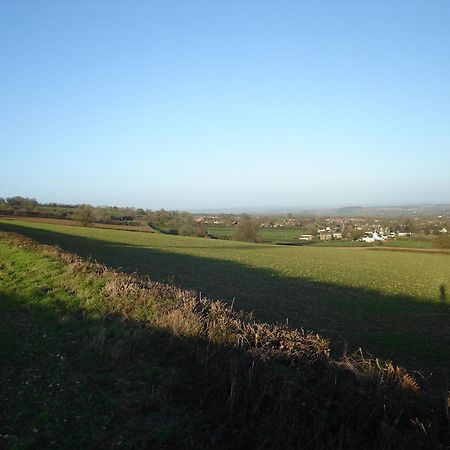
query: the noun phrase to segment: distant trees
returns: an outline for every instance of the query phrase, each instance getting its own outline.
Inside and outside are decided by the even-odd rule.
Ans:
[[[94,209],[92,209],[92,212],[95,216],[95,221],[101,223],[107,223],[111,222],[111,215],[106,208],[98,207]]]
[[[80,221],[83,226],[90,226],[94,223],[95,219],[94,209],[91,206],[87,205],[83,205],[79,207],[78,207],[76,211],[75,210],[74,218],[79,221]]]
[[[165,210],[166,209],[162,209],[158,211],[155,211],[154,214],[154,218],[155,222],[161,225],[165,224],[170,218],[170,212]]]
[[[5,199],[2,198],[0,202],[0,208],[3,213],[19,215],[35,215],[39,204],[36,199],[32,198],[28,198],[20,196],[16,196],[12,197],[9,197]]]
[[[365,233],[364,232],[363,230],[353,229],[351,232],[351,237],[353,240],[357,240],[363,237]]]
[[[402,231],[407,232],[416,232],[417,230],[417,228],[413,221],[409,218],[405,219],[401,227]]]
[[[34,208],[39,205],[38,204],[37,200],[33,198],[29,198],[18,196],[14,196],[16,197],[10,197],[6,199],[7,204],[10,206],[17,208],[22,208],[27,209]]]
[[[194,224],[192,220],[192,215],[184,215],[183,221],[182,225],[178,228],[178,234],[184,236],[205,237],[207,236],[207,232],[203,223],[198,223]]]
[[[194,234],[194,230],[191,222],[186,220],[179,229],[178,232],[180,235],[185,236],[191,236]]]
[[[259,222],[258,222],[247,215],[241,215],[239,222],[236,226],[232,235],[232,239],[237,241],[252,242],[260,242],[260,238],[259,233],[260,226]]]
[[[7,214],[8,212],[8,207],[6,202],[4,198],[0,198],[0,214]]]
[[[207,231],[204,224],[202,223],[198,223],[195,228],[194,230],[197,237],[207,237],[208,235]]]

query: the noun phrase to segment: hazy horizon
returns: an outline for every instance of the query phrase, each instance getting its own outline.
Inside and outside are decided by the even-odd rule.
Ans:
[[[168,208],[163,206],[159,207],[148,207],[131,203],[127,204],[109,203],[111,204],[100,204],[84,202],[58,202],[36,198],[36,196],[30,195],[25,197],[37,200],[39,204],[44,205],[51,204],[70,205],[72,206],[88,204],[94,207],[107,207],[132,208],[137,209],[141,208],[154,211],[162,209],[169,211],[182,211],[194,214],[236,214],[243,213],[264,215],[277,214],[286,214],[291,213],[295,214],[320,213],[338,212],[342,210],[360,209],[365,210],[379,210],[400,209],[405,211],[409,209],[430,210],[439,210],[447,212],[450,207],[450,203],[414,203],[392,204],[356,204],[348,205],[344,204],[330,205],[313,205],[305,206],[299,205],[261,206],[262,207],[248,205],[246,206],[239,205],[235,206],[207,208]],[[10,197],[6,195],[5,199]],[[10,196],[15,197],[16,195]]]
[[[0,145],[2,160],[0,197],[24,195],[46,202],[101,204],[175,210],[279,209],[313,209],[360,205],[450,204],[450,83],[450,61],[447,57],[450,43],[450,3],[417,1],[363,3],[355,1],[314,3],[254,1],[244,2],[134,2],[102,1],[68,3],[55,1],[3,3],[0,12],[0,53],[4,67],[0,74]]]

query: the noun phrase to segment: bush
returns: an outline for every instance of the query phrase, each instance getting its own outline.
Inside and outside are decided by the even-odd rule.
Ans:
[[[178,233],[179,235],[186,236],[192,236],[193,234],[193,229],[192,225],[188,223],[185,223],[179,228]]]
[[[248,216],[242,216],[232,235],[232,239],[237,241],[252,242],[260,242],[260,237],[258,234],[260,226],[258,222]]]
[[[83,205],[77,209],[74,215],[74,218],[79,221],[80,221],[83,226],[91,226],[95,220],[95,217],[94,212],[92,207],[88,205]]]

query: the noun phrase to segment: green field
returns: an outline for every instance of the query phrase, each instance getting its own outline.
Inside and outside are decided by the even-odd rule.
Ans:
[[[232,235],[233,233],[233,228],[220,227],[217,227],[213,228],[207,228],[206,230],[208,234],[214,237],[220,238],[221,237],[227,237]]]
[[[261,229],[258,233],[260,237],[264,242],[277,243],[284,243],[296,241],[302,234],[306,234],[308,230],[298,229]],[[209,235],[220,238],[226,236],[231,236],[233,233],[233,228],[228,228],[224,227],[222,228],[219,227],[215,228],[206,228]]]
[[[410,239],[396,239],[388,240],[383,243],[384,246],[391,247],[413,248],[422,249],[433,249],[433,244],[431,239],[422,239],[412,238]]]
[[[389,239],[381,243],[377,242],[373,243],[367,243],[358,241],[346,240],[313,241],[310,243],[305,244],[307,245],[312,245],[318,247],[363,247],[367,248],[374,247],[402,248],[417,249],[434,249],[433,244],[431,240],[419,239],[413,238],[415,239]]]
[[[11,221],[0,221],[0,230],[19,232],[45,243],[56,244],[69,251],[94,258],[112,267],[149,276],[154,280],[167,281],[184,288],[195,289],[210,297],[234,301],[235,307],[254,311],[256,317],[268,321],[288,321],[291,326],[300,326],[349,343],[352,348],[361,346],[380,356],[392,358],[411,368],[450,368],[450,328],[448,319],[450,311],[447,301],[442,298],[441,285],[450,290],[450,254],[385,251],[361,248],[308,247],[292,247],[254,244],[166,235]]]
[[[12,449],[139,449],[143,448],[170,449],[303,448],[303,442],[311,442],[310,449],[337,448],[448,448],[448,424],[442,387],[434,378],[421,383],[402,369],[360,353],[353,357],[334,350],[319,336],[258,323],[250,324],[224,305],[160,283],[152,283],[58,251],[56,247],[40,246],[22,237],[1,233],[0,240],[0,384],[2,390],[0,447]],[[345,426],[345,435],[338,434]]]

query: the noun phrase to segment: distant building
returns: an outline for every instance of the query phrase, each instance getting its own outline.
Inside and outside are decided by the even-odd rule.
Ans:
[[[439,232],[444,234],[449,232],[448,231],[445,227],[440,230],[439,231]]]
[[[332,238],[336,240],[341,240],[342,238],[342,233],[340,232],[335,232],[334,234],[333,232]]]
[[[333,235],[330,231],[320,230],[319,231],[319,239],[323,241],[327,240],[331,240],[333,236]]]
[[[299,238],[299,240],[304,241],[312,241],[313,239],[313,235],[309,234],[302,234]]]
[[[374,231],[372,232],[365,232],[365,236],[360,239],[360,241],[368,243],[378,242],[386,240],[387,238],[384,234]]]

